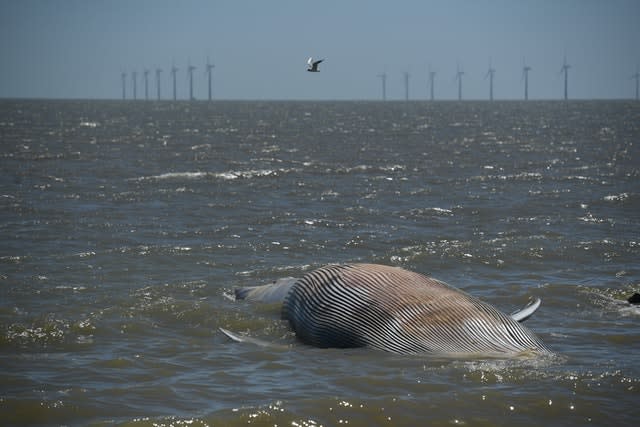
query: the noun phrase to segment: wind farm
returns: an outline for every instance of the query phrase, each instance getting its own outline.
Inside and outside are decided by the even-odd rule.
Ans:
[[[423,76],[419,73],[412,75],[407,70],[400,72],[400,87],[393,84],[396,80],[389,80],[390,74],[386,71],[374,75],[380,82],[380,95],[375,98],[385,101],[390,100],[418,101],[423,100],[436,101],[435,81],[437,73],[430,61]],[[495,78],[497,70],[494,66],[493,58],[489,57],[488,68],[480,75],[476,67],[473,72],[464,69],[459,61],[455,64],[455,72],[453,79],[456,88],[455,93],[445,87],[438,93],[438,100],[476,101],[481,100],[493,101],[497,99],[495,91]],[[205,80],[200,87],[200,98],[197,91],[199,75],[193,72],[200,68],[189,61],[184,68],[186,85],[183,92],[178,88],[181,84],[177,76],[180,69],[173,60],[169,68],[170,86],[173,101],[184,100],[189,101],[206,100],[211,103],[214,99],[214,81],[213,74],[215,66],[208,55],[202,66]],[[530,85],[530,74],[535,68],[523,57],[520,69],[512,67],[501,74],[501,81],[510,77],[512,81],[519,77],[521,91],[519,96],[505,99],[520,99],[526,101],[533,99],[553,100],[553,98],[536,97],[536,91],[532,92]],[[138,71],[134,70],[128,72],[120,71],[120,99],[138,100]],[[562,90],[556,99],[566,101],[570,99],[569,89],[570,71],[572,67],[565,54],[556,80],[562,81]],[[476,90],[471,96],[463,92],[463,79],[469,82],[466,93],[470,91],[469,86],[484,81],[488,82],[488,91],[484,96]],[[162,101],[162,77],[163,67],[155,67],[155,100]],[[640,100],[640,73],[637,68],[630,78],[634,81],[634,90],[630,91],[628,99]],[[145,67],[142,72],[144,80],[144,101],[150,101],[149,82],[150,69]],[[422,94],[412,95],[410,81],[413,77],[417,80],[417,87],[427,87],[426,95]],[[395,96],[388,91],[390,87],[396,90]],[[131,88],[127,88],[127,78],[130,78]],[[179,93],[187,94],[180,98]]]
[[[114,0],[119,8],[100,1],[81,7],[75,2],[44,2],[42,7],[65,36],[60,38],[50,25],[30,18],[37,16],[46,21],[45,15],[24,2],[3,2],[0,13],[11,26],[3,25],[5,43],[3,76],[0,80],[0,98],[91,99],[122,100],[121,72],[127,72],[124,100],[134,100],[132,71],[137,71],[136,101],[158,102],[155,68],[162,68],[159,101],[174,101],[172,64],[177,68],[175,101],[275,100],[352,100],[373,101],[382,99],[380,73],[386,72],[386,101],[406,101],[403,72],[410,72],[409,101],[458,101],[458,86],[461,82],[463,101],[491,101],[491,79],[488,73],[488,59],[492,57],[494,101],[564,101],[564,80],[567,76],[567,100],[635,100],[635,70],[640,61],[637,42],[640,38],[640,1],[622,0],[614,3],[571,0],[553,8],[533,7],[527,2],[516,2],[508,7],[488,0],[477,2],[409,2],[405,7],[351,2],[343,6],[313,1],[313,11],[296,4],[281,8],[262,2],[252,15],[233,1],[223,8],[216,2],[170,2],[164,7],[142,7],[148,0],[129,5],[125,0]],[[309,55],[317,59],[327,58],[316,73],[302,73]],[[461,81],[453,80],[457,61],[463,67]],[[189,77],[189,60],[197,69]],[[431,97],[431,71],[436,72]],[[526,77],[522,75],[524,66],[531,67]],[[149,71],[145,93],[144,70]],[[562,71],[564,55],[569,69]],[[224,13],[227,6],[233,13]]]

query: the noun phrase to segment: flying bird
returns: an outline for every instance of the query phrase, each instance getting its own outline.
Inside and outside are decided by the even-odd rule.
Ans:
[[[307,71],[312,72],[319,72],[318,66],[322,61],[323,63],[324,59],[313,61],[313,59],[314,58],[310,57],[307,62],[308,66]]]

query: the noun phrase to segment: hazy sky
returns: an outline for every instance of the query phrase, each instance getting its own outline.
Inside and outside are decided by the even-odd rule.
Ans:
[[[495,73],[495,99],[523,98],[522,65],[524,56],[531,67],[529,92],[531,99],[561,99],[564,84],[560,71],[565,53],[569,64],[569,98],[628,98],[634,95],[635,82],[630,78],[640,64],[640,1],[636,0],[414,0],[377,1],[373,0],[255,0],[181,0],[0,0],[0,98],[121,98],[121,72],[127,72],[127,98],[131,95],[131,71],[138,71],[138,98],[144,97],[143,69],[162,68],[162,97],[171,97],[170,70],[173,60],[178,68],[178,99],[188,97],[187,62],[199,67],[194,72],[195,98],[207,99],[205,66],[208,55],[214,64],[214,97],[220,99],[377,99],[381,98],[380,72],[387,72],[387,95],[390,100],[404,98],[403,72],[410,72],[410,99],[428,98],[428,66],[436,71],[435,94],[437,99],[457,99],[457,88],[454,78],[457,62],[463,70],[463,99],[488,99],[489,83],[485,78],[491,57]],[[327,58],[319,73],[306,73],[306,60],[310,56]],[[155,96],[155,75],[149,75],[149,92]]]

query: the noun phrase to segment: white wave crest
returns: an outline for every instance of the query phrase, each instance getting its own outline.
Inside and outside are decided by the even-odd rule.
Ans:
[[[129,180],[136,181],[161,181],[166,180],[179,181],[188,180],[211,179],[230,180],[241,179],[250,179],[254,178],[275,176],[296,171],[293,169],[258,169],[256,170],[235,171],[215,172],[169,172],[156,175],[146,176],[134,178]]]

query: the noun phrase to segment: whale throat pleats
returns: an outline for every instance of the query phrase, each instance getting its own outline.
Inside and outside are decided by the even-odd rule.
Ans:
[[[401,354],[423,353],[457,355],[516,355],[520,353],[551,353],[541,341],[528,329],[506,314],[470,295],[435,279],[399,268],[372,264],[355,264],[351,265],[330,265],[313,271],[292,283],[287,283],[288,288],[282,307],[282,317],[288,321],[299,339],[305,343],[319,347],[369,347]]]

